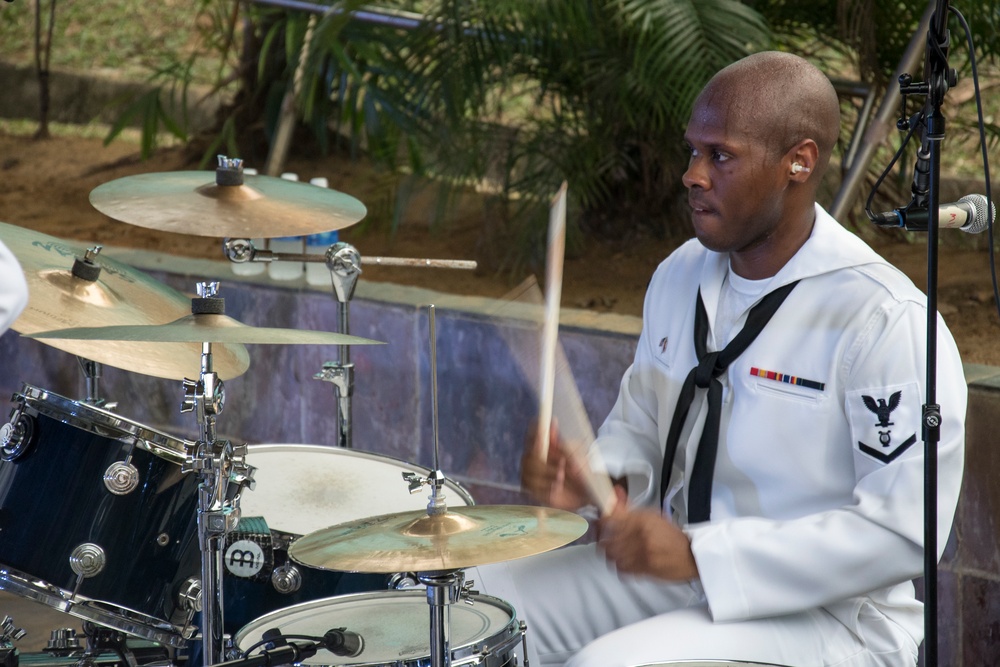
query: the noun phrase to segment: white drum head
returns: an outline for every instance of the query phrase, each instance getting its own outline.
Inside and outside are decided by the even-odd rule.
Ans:
[[[413,472],[426,477],[430,471],[426,468],[382,455],[336,447],[300,444],[262,444],[248,446],[247,463],[255,467],[255,489],[243,491],[240,502],[242,516],[263,516],[270,529],[297,535],[305,535],[330,526],[384,514],[426,509],[429,495],[427,488],[411,495],[401,473]],[[473,504],[471,496],[456,482],[448,480],[443,488],[448,506],[468,506]]]
[[[250,623],[235,635],[234,642],[243,652],[259,641],[266,630],[276,628],[284,635],[322,636],[331,629],[342,628],[360,634],[364,641],[364,649],[358,657],[338,657],[323,649],[299,664],[317,666],[376,665],[395,664],[430,657],[430,609],[423,589],[406,591],[386,591],[334,597],[305,603],[273,612]],[[453,655],[465,656],[487,647],[493,650],[514,632],[515,622],[512,608],[501,600],[488,596],[472,596],[474,604],[450,604],[450,644]]]

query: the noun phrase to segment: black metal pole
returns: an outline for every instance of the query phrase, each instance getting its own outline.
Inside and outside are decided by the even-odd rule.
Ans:
[[[941,418],[940,406],[936,403],[938,252],[941,147],[945,134],[945,120],[941,111],[944,97],[954,77],[948,66],[949,35],[947,30],[948,0],[936,0],[936,8],[928,32],[925,71],[928,87],[928,95],[925,106],[925,134],[921,152],[928,158],[926,204],[929,213],[927,247],[928,266],[927,273],[927,326],[926,399],[923,409],[923,425],[925,481],[924,486],[924,567],[925,667],[938,667],[938,635],[937,572],[938,534],[937,499],[938,479],[937,460]],[[920,197],[924,194],[915,189],[914,195]]]

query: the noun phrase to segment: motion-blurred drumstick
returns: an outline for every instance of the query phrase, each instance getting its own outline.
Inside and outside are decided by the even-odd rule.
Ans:
[[[557,339],[565,245],[565,228],[567,183],[564,181],[554,199],[550,210],[545,287],[545,314],[542,330],[540,363],[541,367],[539,393],[539,456],[543,461],[547,459],[552,418],[552,410],[555,379],[555,355]]]
[[[598,509],[601,515],[606,515],[612,511],[617,501],[611,482],[599,452],[590,445],[595,438],[592,426],[564,352],[556,339],[554,346],[554,388],[552,392],[551,412],[553,420],[557,420],[560,437],[566,456],[572,459],[581,473],[590,500]],[[498,329],[524,378],[540,398],[541,346],[540,341],[545,309],[544,296],[534,277],[530,277],[502,299],[492,314],[498,321]]]

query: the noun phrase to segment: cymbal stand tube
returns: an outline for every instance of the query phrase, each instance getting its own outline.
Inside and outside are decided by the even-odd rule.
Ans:
[[[437,369],[436,320],[436,307],[432,304],[428,304],[428,317],[430,348],[431,396],[432,410],[432,429],[434,449],[433,454],[434,458],[433,471],[430,478],[431,494],[428,506],[428,515],[444,514],[448,510],[443,495],[444,476],[440,467],[439,444],[439,421]]]
[[[432,427],[434,446],[434,459],[433,468],[427,477],[422,477],[412,472],[403,472],[402,477],[407,482],[410,494],[416,493],[423,485],[429,486],[431,490],[427,510],[429,516],[441,515],[447,512],[447,506],[443,490],[446,479],[440,467],[439,452],[438,405],[437,372],[436,337],[436,310],[434,304],[428,304],[428,319],[430,346],[430,367],[431,383]]]
[[[202,437],[188,454],[181,472],[193,472],[199,475],[197,520],[201,558],[202,610],[202,653],[205,667],[221,662],[224,658],[223,615],[223,558],[226,535],[239,521],[239,495],[230,489],[230,481],[245,471],[249,475],[245,461],[238,460],[229,441],[217,440],[216,420],[225,405],[225,391],[223,383],[213,369],[211,342],[203,342],[200,378],[197,382],[186,378],[183,382],[184,397],[180,412],[196,411]],[[198,283],[199,298],[193,301],[192,312],[224,312],[224,303],[216,295],[218,283]]]
[[[434,448],[433,452],[434,458],[433,470],[439,470],[439,431],[438,408],[437,364],[436,345],[436,309],[434,304],[428,304],[428,323],[429,329],[430,351],[431,390],[432,414],[432,431]]]
[[[82,357],[77,357],[79,363],[84,374],[86,391],[86,397],[84,402],[90,405],[99,406],[103,405],[104,401],[100,395],[100,380],[103,368],[102,364]]]
[[[350,244],[339,242],[330,246],[325,255],[325,263],[330,271],[333,293],[339,304],[338,333],[350,335],[350,315],[349,308],[361,270],[361,260],[358,251]],[[354,366],[350,361],[350,347],[345,344],[339,347],[337,361],[325,363],[321,372],[313,377],[333,384],[337,400],[338,445],[347,448],[353,448],[352,402],[354,383]]]
[[[460,571],[451,570],[439,572],[418,573],[418,580],[425,585],[430,617],[430,647],[431,667],[451,667],[450,633],[450,605],[457,601],[460,594],[462,576]]]

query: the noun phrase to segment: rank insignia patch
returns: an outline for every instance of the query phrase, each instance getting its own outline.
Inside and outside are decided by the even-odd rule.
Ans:
[[[919,424],[919,409],[916,385],[900,388],[888,388],[879,392],[871,391],[852,392],[849,398],[849,408],[859,450],[868,456],[882,463],[890,463],[910,448],[917,440],[916,428]]]

